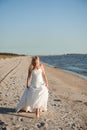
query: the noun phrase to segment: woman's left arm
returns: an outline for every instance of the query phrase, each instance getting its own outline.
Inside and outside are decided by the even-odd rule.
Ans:
[[[48,82],[47,78],[44,67],[42,66],[44,65],[41,65],[43,78],[44,78],[47,88],[48,86]]]

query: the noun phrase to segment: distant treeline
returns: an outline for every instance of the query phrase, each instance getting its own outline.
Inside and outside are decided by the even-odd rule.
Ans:
[[[24,54],[20,54],[10,53],[6,53],[2,52],[4,53],[0,53],[0,55],[4,55],[13,56],[26,56]]]

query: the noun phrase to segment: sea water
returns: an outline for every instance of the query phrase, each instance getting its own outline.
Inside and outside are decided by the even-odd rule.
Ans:
[[[57,68],[57,67],[62,69],[73,73],[74,74],[76,74],[82,76],[82,77],[87,79],[87,54],[68,54],[64,55],[59,55],[45,56],[40,56],[40,60],[52,66]]]

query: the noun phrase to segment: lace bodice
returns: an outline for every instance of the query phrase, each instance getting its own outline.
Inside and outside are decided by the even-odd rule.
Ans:
[[[33,69],[32,72],[32,76],[30,86],[35,87],[33,88],[37,88],[44,84],[43,75],[42,77],[42,72],[41,68],[37,69]]]

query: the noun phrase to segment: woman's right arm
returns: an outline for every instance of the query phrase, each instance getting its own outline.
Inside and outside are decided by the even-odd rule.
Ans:
[[[31,73],[32,69],[30,65],[28,72],[27,80],[26,87],[29,88],[29,84],[31,79]]]

